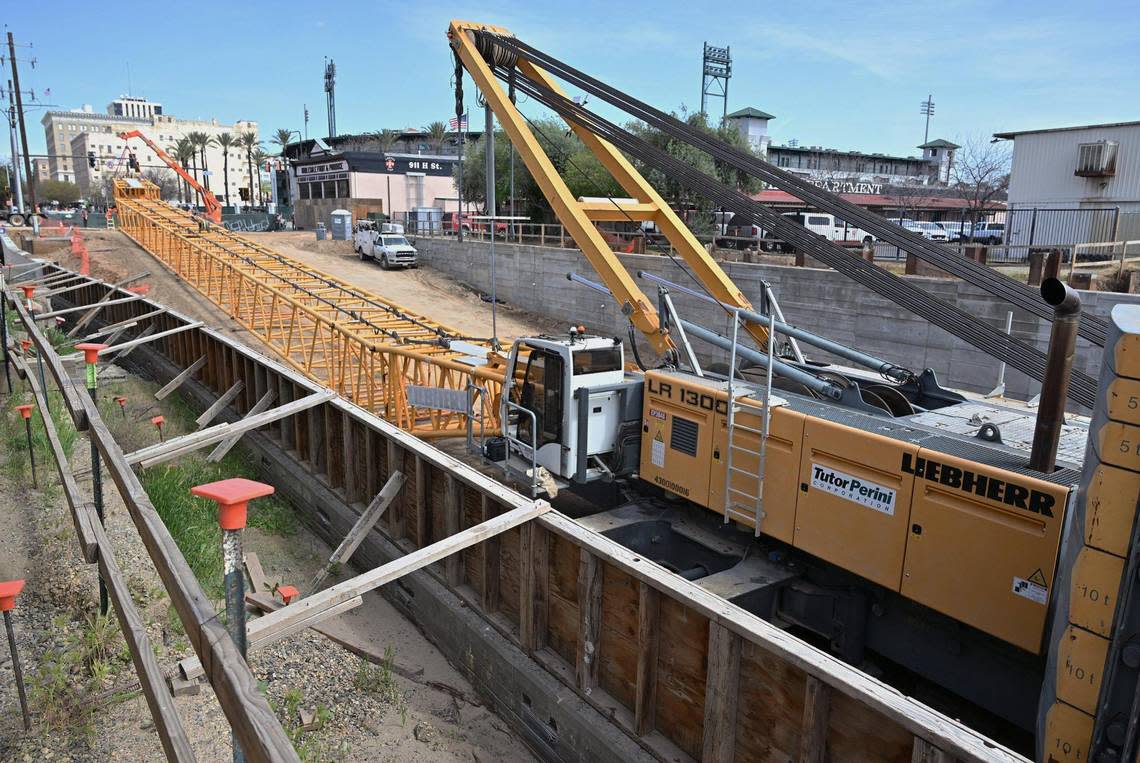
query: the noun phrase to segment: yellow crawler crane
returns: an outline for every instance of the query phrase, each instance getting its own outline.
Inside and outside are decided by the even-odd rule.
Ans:
[[[117,179],[114,188],[120,229],[283,357],[292,366],[358,404],[423,437],[463,435],[466,424],[465,405],[416,407],[415,390],[450,390],[456,403],[473,393],[476,407],[491,433],[495,428],[496,407],[502,376],[496,355],[487,340],[465,337],[460,332],[283,255],[249,239],[162,202],[155,185],[138,179]]]

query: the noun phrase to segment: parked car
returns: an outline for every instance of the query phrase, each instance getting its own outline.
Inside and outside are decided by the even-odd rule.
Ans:
[[[473,219],[478,216],[465,213],[461,215],[454,212],[444,212],[441,219],[443,233],[456,234],[460,226],[464,233],[476,232],[483,233],[487,231],[489,221],[484,219]],[[505,221],[495,221],[494,228],[496,235],[506,235],[508,225]]]
[[[888,221],[893,223],[918,234],[929,240],[936,241],[945,242],[949,240],[949,235],[945,228],[935,222],[923,221],[918,221],[908,218],[888,218]]]
[[[991,244],[992,245],[1001,244],[1005,238],[1005,223],[991,222],[979,222],[973,228],[970,235],[970,240],[981,243]]]
[[[829,241],[873,243],[877,240],[874,235],[829,214],[817,212],[789,212],[782,215]],[[771,234],[759,226],[746,223],[737,223],[731,221],[725,226],[723,238],[718,239],[718,245],[740,249],[753,248],[763,251],[776,251],[790,253],[795,251],[794,247],[782,241],[773,238]]]

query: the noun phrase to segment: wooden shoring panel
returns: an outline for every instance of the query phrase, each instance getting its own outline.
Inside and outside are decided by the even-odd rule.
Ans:
[[[578,580],[579,626],[575,668],[576,684],[579,689],[588,692],[598,685],[600,658],[600,646],[603,588],[602,562],[586,548],[580,548]]]
[[[354,421],[348,411],[341,411],[341,441],[344,481],[344,494],[346,503],[351,504],[358,501],[360,495],[358,479],[358,472],[356,466],[356,451],[354,439]]]
[[[552,535],[549,543],[548,586],[549,605],[548,610],[547,643],[562,659],[572,666],[576,663],[579,622],[578,611],[578,573],[580,553],[579,547],[570,541],[557,535]]]
[[[325,406],[323,419],[325,429],[326,473],[329,486],[335,489],[344,489],[344,456],[342,435],[343,419],[341,412],[332,406]]]
[[[499,538],[497,536],[482,543],[477,561],[480,568],[478,574],[482,610],[487,614],[494,614],[500,609],[500,589],[502,570]],[[488,495],[476,492],[480,505],[480,522],[485,521],[502,512],[501,506]]]
[[[634,709],[636,704],[636,693],[638,658],[639,587],[636,579],[611,565],[602,563],[602,596],[599,634],[598,679],[600,687],[627,708]]]
[[[638,621],[635,690],[636,694],[635,703],[634,732],[640,736],[647,734],[654,729],[658,668],[658,646],[660,638],[660,609],[661,593],[643,581],[638,581]]]
[[[516,575],[505,575],[500,578],[500,588],[499,592],[501,616],[514,627],[518,627],[520,623],[520,582]],[[521,563],[521,545],[522,529],[514,528],[500,535],[498,539],[500,563],[501,568],[505,570],[518,570]]]
[[[880,761],[887,763],[910,763],[914,742],[914,735],[855,699],[841,692],[836,691],[831,694],[828,731],[828,750],[831,760],[850,760],[859,763],[870,763]]]
[[[703,745],[702,761],[709,763],[731,763],[735,758],[736,722],[739,698],[741,637],[727,628],[715,622],[709,622],[708,653],[704,710]]]
[[[662,634],[669,634],[660,640],[658,647],[658,674],[655,727],[667,731],[672,741],[693,758],[700,759],[702,755],[706,672],[708,645],[708,619],[694,612],[672,598],[662,597],[659,620]]]
[[[444,521],[444,538],[449,537],[456,534],[462,530],[463,498],[463,484],[448,473],[445,477],[445,501],[443,509]],[[447,583],[450,587],[455,588],[464,582],[462,558],[459,554],[451,554],[444,561],[444,570]]]
[[[550,550],[551,536],[540,523],[533,522],[519,528],[520,541],[517,568],[500,563],[500,569],[508,572],[500,578],[500,602],[502,583],[511,578],[510,570],[518,569],[519,593],[519,618],[520,644],[527,655],[546,648],[549,633],[550,591]]]
[[[431,531],[432,522],[431,501],[431,467],[425,460],[418,456],[414,460],[414,472],[412,476],[414,487],[414,521],[409,522],[408,527],[412,543],[417,547],[422,547],[430,543],[432,538]]]
[[[407,509],[409,501],[405,494],[401,493],[394,502],[387,515],[387,528],[390,536],[397,541],[407,536]],[[407,474],[408,470],[406,463],[406,451],[400,447],[392,440],[388,440],[386,446],[385,473],[390,474],[395,471],[400,471]]]
[[[742,647],[739,668],[741,674],[739,705],[736,728],[736,753],[739,760],[769,757],[795,761],[803,733],[803,723],[806,674],[747,641]]]
[[[476,596],[481,600],[484,588],[483,582],[482,564],[486,542],[462,551],[461,563],[463,570],[463,577],[466,583],[471,586]],[[463,483],[461,495],[461,505],[460,524],[461,528],[476,525],[482,521],[483,509],[480,493],[471,485]]]

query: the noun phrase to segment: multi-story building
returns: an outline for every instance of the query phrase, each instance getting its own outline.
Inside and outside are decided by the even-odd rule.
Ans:
[[[46,113],[42,120],[48,147],[48,163],[51,177],[77,183],[85,195],[102,184],[104,175],[122,171],[126,147],[119,134],[138,129],[166,151],[193,132],[200,132],[215,140],[225,132],[236,138],[246,132],[258,133],[257,122],[240,120],[228,125],[216,120],[187,120],[164,114],[162,105],[142,98],[124,96],[109,103],[106,114],[95,113],[88,105],[77,111],[54,111]],[[206,148],[206,173],[199,158],[189,169],[226,204],[227,190],[231,203],[240,198],[240,188],[249,187],[249,170],[244,150],[236,145],[229,150],[229,188],[224,187],[225,152],[215,143]],[[136,153],[143,170],[163,168],[162,162],[140,141],[131,141],[130,148]],[[90,167],[92,155],[96,166]]]
[[[32,159],[33,173],[35,175],[37,183],[49,180],[51,179],[50,169],[48,159],[44,157],[37,157]]]
[[[837,190],[848,191],[853,186],[881,188],[885,186],[948,183],[955,149],[960,147],[941,138],[917,147],[924,151],[921,157],[901,156],[834,149],[818,146],[772,145],[767,123],[777,117],[753,107],[748,107],[726,115],[726,119],[735,125],[741,136],[754,152],[766,158],[771,164],[812,181],[835,186]]]

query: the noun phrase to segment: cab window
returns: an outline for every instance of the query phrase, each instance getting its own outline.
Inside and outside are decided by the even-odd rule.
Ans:
[[[621,356],[620,347],[616,345],[612,347],[573,351],[572,355],[573,375],[588,374],[621,370]]]
[[[561,441],[563,410],[563,381],[564,365],[562,357],[555,353],[540,349],[532,349],[528,358],[520,394],[519,404],[534,413],[537,435],[533,438],[538,447]],[[519,439],[528,443],[532,440],[531,421],[527,415],[521,415],[518,422]]]

